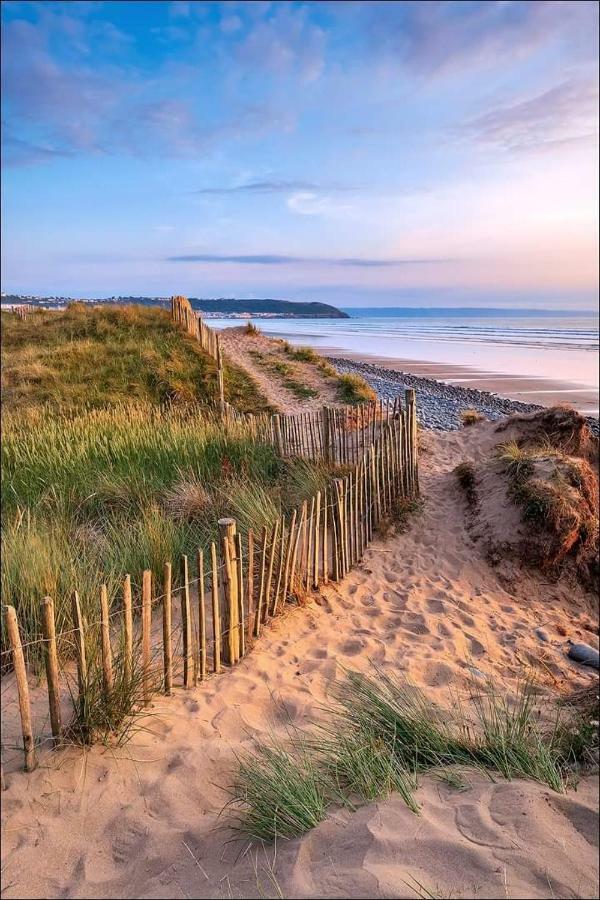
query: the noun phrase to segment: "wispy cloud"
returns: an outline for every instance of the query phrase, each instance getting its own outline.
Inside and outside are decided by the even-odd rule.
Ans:
[[[275,180],[267,180],[248,182],[237,185],[227,186],[210,186],[198,189],[191,193],[203,195],[215,195],[246,194],[250,195],[267,194],[285,194],[295,191],[315,191],[320,190],[322,186],[308,181],[296,180]],[[327,186],[327,190],[349,190],[345,186]]]
[[[184,255],[167,257],[167,261],[176,262],[222,263],[249,265],[283,266],[290,265],[316,265],[368,268],[385,268],[426,264],[448,263],[454,261],[449,259],[411,258],[380,259],[376,258],[346,257],[307,257],[277,254],[235,255],[201,254]]]
[[[497,145],[511,152],[529,151],[570,145],[576,142],[586,141],[597,132],[598,86],[596,79],[577,80],[571,79],[529,99],[495,109],[467,123],[464,129],[480,142]]]
[[[368,49],[378,57],[395,61],[427,76],[431,76],[489,68],[507,61],[529,56],[539,47],[557,41],[575,48],[580,58],[595,59],[598,43],[597,4],[579,0],[483,0],[479,2],[446,2],[442,0],[395,2],[373,0],[365,3],[341,4],[340,15],[353,14],[362,18],[364,38]]]

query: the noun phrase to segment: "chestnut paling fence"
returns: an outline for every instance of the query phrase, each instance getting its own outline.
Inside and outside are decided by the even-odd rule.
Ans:
[[[101,660],[102,689],[107,698],[130,678],[139,678],[142,705],[148,705],[157,690],[169,695],[177,683],[188,689],[237,662],[251,650],[262,629],[288,605],[330,581],[338,582],[360,561],[380,522],[389,516],[398,500],[418,497],[417,419],[414,391],[408,390],[403,405],[398,399],[392,404],[373,403],[362,409],[325,410],[306,416],[256,417],[257,432],[275,441],[284,455],[303,455],[347,464],[350,470],[288,514],[257,534],[240,532],[234,519],[219,520],[219,541],[198,550],[195,561],[184,557],[179,561],[179,584],[174,588],[172,561],[165,562],[162,583],[154,583],[150,569],[143,573],[140,595],[133,603],[131,576],[124,576],[121,599],[110,606],[106,587],[99,592],[97,621],[84,621],[77,592],[72,596],[72,628],[56,634],[53,598],[41,598],[43,635],[22,645],[17,610],[8,604],[4,608],[8,644],[2,667],[11,669],[9,688],[16,684],[26,771],[35,768],[40,742],[59,746],[65,737],[65,680],[70,680],[67,709],[85,701],[89,686],[91,657]],[[29,660],[42,654],[44,662],[50,733],[42,742],[34,733],[29,692]],[[61,667],[66,648],[76,662]]]
[[[130,575],[124,575],[121,597],[110,605],[106,587],[101,588],[95,622],[83,619],[78,592],[71,597],[72,628],[56,633],[53,598],[41,598],[43,635],[22,644],[17,611],[12,605],[3,606],[9,647],[3,655],[3,668],[12,670],[3,691],[16,686],[25,770],[35,769],[41,743],[59,746],[65,739],[74,710],[86,703],[92,677],[101,676],[101,690],[107,699],[136,679],[138,703],[146,707],[157,692],[169,695],[177,684],[188,689],[234,665],[251,650],[262,629],[290,603],[301,601],[311,591],[331,581],[338,582],[360,561],[377,528],[401,499],[416,499],[419,491],[416,406],[414,390],[405,391],[405,402],[371,403],[358,407],[329,408],[294,416],[244,416],[256,438],[272,441],[282,456],[297,456],[344,465],[346,472],[286,516],[282,516],[257,534],[240,532],[234,519],[219,520],[219,541],[198,550],[194,561],[185,556],[177,562],[179,577],[175,588],[172,560],[165,562],[162,583],[155,583],[151,569],[144,571],[140,590],[134,592]],[[44,662],[47,699],[46,737],[34,734],[29,687],[31,672],[27,660],[41,657]],[[75,661],[64,666],[60,661],[66,657]]]

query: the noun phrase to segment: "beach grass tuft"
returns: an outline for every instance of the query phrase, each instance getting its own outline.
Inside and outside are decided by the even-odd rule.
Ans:
[[[269,743],[259,743],[254,751],[245,754],[239,758],[237,776],[231,792],[230,806],[234,809],[233,823],[235,828],[255,839],[271,842],[281,838],[292,838],[302,835],[324,820],[329,800],[330,786],[300,738],[296,737],[291,749],[274,739]]]
[[[374,401],[377,396],[375,391],[368,385],[366,381],[359,376],[354,374],[343,374],[338,377],[338,400],[343,403],[352,404]]]
[[[474,409],[465,409],[460,412],[460,419],[463,426],[471,426],[485,420],[486,417],[481,413]]]
[[[550,723],[536,702],[535,683],[524,678],[513,697],[504,695],[489,681],[472,698],[467,709],[457,696],[452,698],[452,712],[436,707],[422,691],[407,681],[373,666],[369,675],[350,670],[334,685],[331,703],[322,708],[325,715],[309,735],[295,736],[287,746],[273,738],[271,744],[261,744],[255,754],[242,758],[232,797],[237,809],[237,826],[253,837],[272,841],[277,836],[296,837],[323,820],[329,805],[349,806],[398,793],[413,812],[420,812],[415,795],[420,774],[429,773],[458,791],[466,789],[465,770],[473,768],[509,779],[520,777],[533,779],[560,793],[566,788],[569,759],[574,753],[575,731],[566,732],[559,708]]]

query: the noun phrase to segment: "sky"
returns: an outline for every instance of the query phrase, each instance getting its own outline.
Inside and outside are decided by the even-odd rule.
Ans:
[[[96,297],[115,295],[260,297],[331,302],[343,306],[473,306],[591,308],[596,304],[598,283],[598,3],[589,1],[412,2],[23,2],[2,0],[2,291]]]

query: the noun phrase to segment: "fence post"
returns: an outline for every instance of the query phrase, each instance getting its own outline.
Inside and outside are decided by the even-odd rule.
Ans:
[[[416,395],[414,389],[410,388],[405,390],[405,398],[406,404],[408,433],[409,485],[410,497],[418,496],[417,471],[416,465],[417,447],[417,431],[416,408]]]
[[[221,629],[220,618],[217,555],[215,541],[211,542],[211,581],[213,632],[213,668],[215,675],[221,672]]]
[[[330,411],[327,406],[323,406],[322,411],[322,448],[323,460],[327,463],[331,462],[331,428]]]
[[[71,600],[71,608],[73,625],[75,630],[76,652],[76,659],[78,679],[78,690],[79,702],[81,703],[84,697],[87,679],[87,662],[86,658],[84,626],[82,617],[78,592],[74,590]]]
[[[152,574],[151,570],[144,570],[142,580],[142,610],[141,614],[142,622],[142,654],[143,702],[144,706],[148,706],[150,702],[150,676],[151,654],[151,614],[152,592]]]
[[[173,676],[172,657],[172,569],[171,562],[165,562],[163,572],[163,658],[164,680],[164,691],[166,695],[170,695],[172,691]]]
[[[336,572],[336,580],[343,578],[346,573],[346,539],[345,516],[345,484],[344,480],[340,478],[335,478],[334,485],[336,496],[336,524],[337,538],[334,549],[337,561]]]
[[[255,606],[254,605],[254,539],[253,532],[250,528],[247,537],[248,556],[246,585],[247,593],[246,613],[247,615],[246,632],[246,643],[249,647],[252,642]]]
[[[228,639],[226,645],[225,662],[230,665],[235,664],[239,657],[236,646],[236,638],[239,649],[238,628],[238,593],[236,555],[234,538],[236,533],[236,521],[231,518],[223,518],[218,521],[221,541],[221,552],[223,564],[223,581],[225,602],[223,612],[224,629]]]
[[[26,669],[20,636],[16,611],[13,606],[6,606],[5,616],[8,638],[12,651],[14,669],[18,695],[23,741],[23,745],[25,761],[24,765],[25,771],[31,772],[37,765],[31,722],[31,712]]]
[[[113,686],[112,655],[112,651],[110,637],[110,625],[109,610],[107,586],[102,584],[100,592],[101,618],[101,650],[104,688],[106,695],[110,694]]]
[[[278,454],[282,457],[284,456],[284,448],[281,427],[281,422],[279,414],[274,414],[272,418],[273,424],[275,444],[277,449]]]
[[[127,683],[131,681],[133,665],[133,628],[132,607],[131,578],[128,573],[124,578],[123,593],[123,638],[124,646],[123,650],[124,672],[124,676]]]
[[[234,542],[236,562],[238,605],[238,615],[239,623],[237,628],[236,641],[236,651],[238,660],[246,654],[244,622],[245,616],[245,609],[243,579],[243,568],[242,539],[240,533],[236,533],[234,537]]]
[[[200,680],[205,680],[207,673],[206,629],[206,615],[205,600],[204,577],[204,555],[202,549],[199,549],[197,555],[198,583],[198,630],[199,652],[199,675]]]
[[[220,413],[222,418],[225,418],[226,409],[224,387],[224,370],[223,361],[219,337],[217,335],[216,340],[216,350],[217,372],[219,403]]]
[[[183,648],[183,680],[185,689],[193,687],[194,675],[192,637],[191,609],[189,588],[188,565],[188,557],[182,554],[181,563],[181,577],[182,581],[181,596],[181,610],[182,626]]]
[[[45,643],[45,661],[51,728],[55,746],[59,741],[61,733],[60,697],[59,686],[58,657],[57,652],[54,607],[53,599],[46,597],[41,601],[42,611],[42,626]]]

